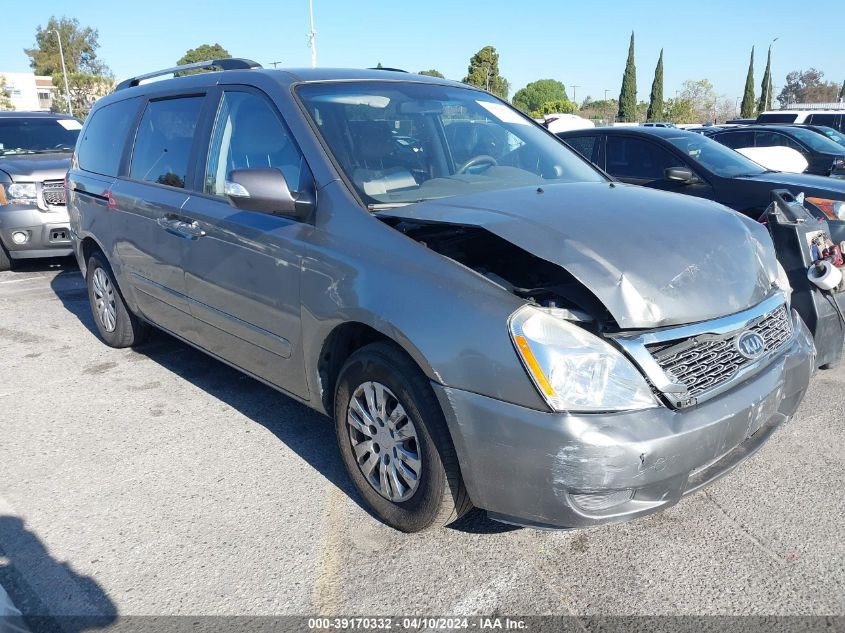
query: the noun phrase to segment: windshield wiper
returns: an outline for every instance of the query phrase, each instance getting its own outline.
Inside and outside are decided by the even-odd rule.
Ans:
[[[30,150],[31,152],[36,154],[55,153],[63,153],[72,152],[73,148],[65,146],[60,147],[47,149],[34,150]]]
[[[413,201],[401,202],[386,203],[382,203],[368,204],[367,206],[368,210],[372,212],[376,211],[387,210],[391,209],[405,206],[424,201],[422,200],[417,200]]]

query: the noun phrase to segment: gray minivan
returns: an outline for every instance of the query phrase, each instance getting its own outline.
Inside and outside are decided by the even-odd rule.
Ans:
[[[100,336],[113,347],[137,345],[152,324],[334,419],[340,455],[359,493],[375,514],[397,530],[414,531],[454,521],[474,505],[501,521],[541,527],[579,527],[626,520],[663,509],[737,466],[793,415],[807,389],[815,354],[806,328],[790,307],[788,282],[780,274],[769,235],[759,224],[713,202],[614,183],[529,118],[487,92],[447,80],[382,70],[266,70],[238,58],[178,68],[218,67],[224,70],[143,83],[174,68],[125,81],[95,105],[81,133],[67,181],[72,234]]]

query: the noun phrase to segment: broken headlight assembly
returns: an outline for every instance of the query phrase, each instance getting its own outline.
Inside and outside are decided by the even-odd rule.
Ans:
[[[556,317],[541,308],[525,305],[510,317],[509,327],[514,346],[533,382],[551,408],[559,412],[602,412],[644,409],[659,406],[643,376],[625,356],[608,343],[578,326]]]

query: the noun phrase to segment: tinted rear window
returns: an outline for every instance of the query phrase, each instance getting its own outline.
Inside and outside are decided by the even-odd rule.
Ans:
[[[757,117],[757,123],[794,123],[796,120],[798,115],[794,113],[788,114],[771,113],[769,114],[762,114]]]
[[[563,140],[585,158],[589,161],[593,161],[594,157],[594,151],[597,139],[597,136],[578,136],[574,137],[564,137]]]
[[[84,170],[113,177],[118,175],[120,161],[130,128],[134,121],[140,101],[137,97],[107,105],[95,111],[87,125],[83,135],[78,144],[77,153],[79,167]]]
[[[807,124],[832,127],[833,128],[837,128],[839,124],[839,119],[841,115],[835,114],[811,114],[807,119]]]
[[[137,134],[130,167],[130,176],[134,179],[181,188],[185,187],[194,132],[198,121],[204,97],[199,96],[162,100],[149,103],[140,122]]]
[[[734,149],[754,147],[754,137],[752,132],[748,131],[741,132],[728,132],[714,135],[714,139],[726,146]]]

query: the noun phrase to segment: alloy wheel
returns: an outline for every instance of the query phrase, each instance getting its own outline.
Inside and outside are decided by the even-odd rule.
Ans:
[[[107,273],[101,268],[97,268],[94,272],[92,281],[95,304],[97,315],[103,328],[108,332],[114,332],[116,327],[117,313],[115,301],[114,287]]]

